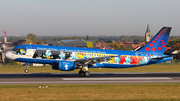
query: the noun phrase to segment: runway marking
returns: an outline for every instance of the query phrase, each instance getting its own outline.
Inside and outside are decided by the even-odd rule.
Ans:
[[[168,80],[169,78],[169,80],[173,78],[165,77],[122,77],[120,78],[61,78],[64,80],[72,80],[70,81],[75,80],[163,80],[161,79],[165,80]]]

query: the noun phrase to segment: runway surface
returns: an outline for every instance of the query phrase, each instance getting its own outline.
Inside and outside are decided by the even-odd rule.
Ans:
[[[0,74],[0,82],[1,86],[3,84],[103,84],[122,83],[180,83],[180,74],[179,72],[177,73],[91,73],[90,77],[87,77],[79,76],[78,73],[32,73],[24,74],[26,73],[20,74]]]

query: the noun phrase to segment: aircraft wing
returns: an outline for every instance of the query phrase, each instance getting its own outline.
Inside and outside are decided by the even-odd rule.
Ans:
[[[80,59],[76,59],[75,61],[77,65],[88,65],[86,64],[91,65],[95,65],[93,64],[98,63],[111,60],[112,57],[117,57],[115,56],[106,56],[104,57],[100,57],[90,58]]]

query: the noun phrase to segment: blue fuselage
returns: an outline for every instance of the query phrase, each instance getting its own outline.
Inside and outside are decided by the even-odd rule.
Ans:
[[[172,58],[167,58],[160,59],[159,57],[165,56],[163,54],[153,53],[133,51],[113,50],[98,49],[90,48],[86,48],[68,47],[56,46],[36,45],[21,45],[14,48],[14,49],[6,53],[6,57],[13,60],[23,62],[37,63],[50,64],[57,64],[61,61],[69,61],[81,59],[88,59],[102,57],[111,56],[115,56],[110,59],[111,60],[106,60],[100,63],[97,62],[95,65],[91,65],[90,67],[102,67],[117,68],[121,68],[132,67],[141,66],[154,63],[158,63],[159,61],[163,62],[164,59],[167,60],[165,61],[173,59]],[[152,58],[159,58],[153,61],[152,60],[151,62]]]

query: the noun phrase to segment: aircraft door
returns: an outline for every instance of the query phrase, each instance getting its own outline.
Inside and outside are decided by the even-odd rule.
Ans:
[[[27,46],[26,49],[26,56],[31,57],[32,59],[32,57],[34,53],[34,52],[31,46]]]

